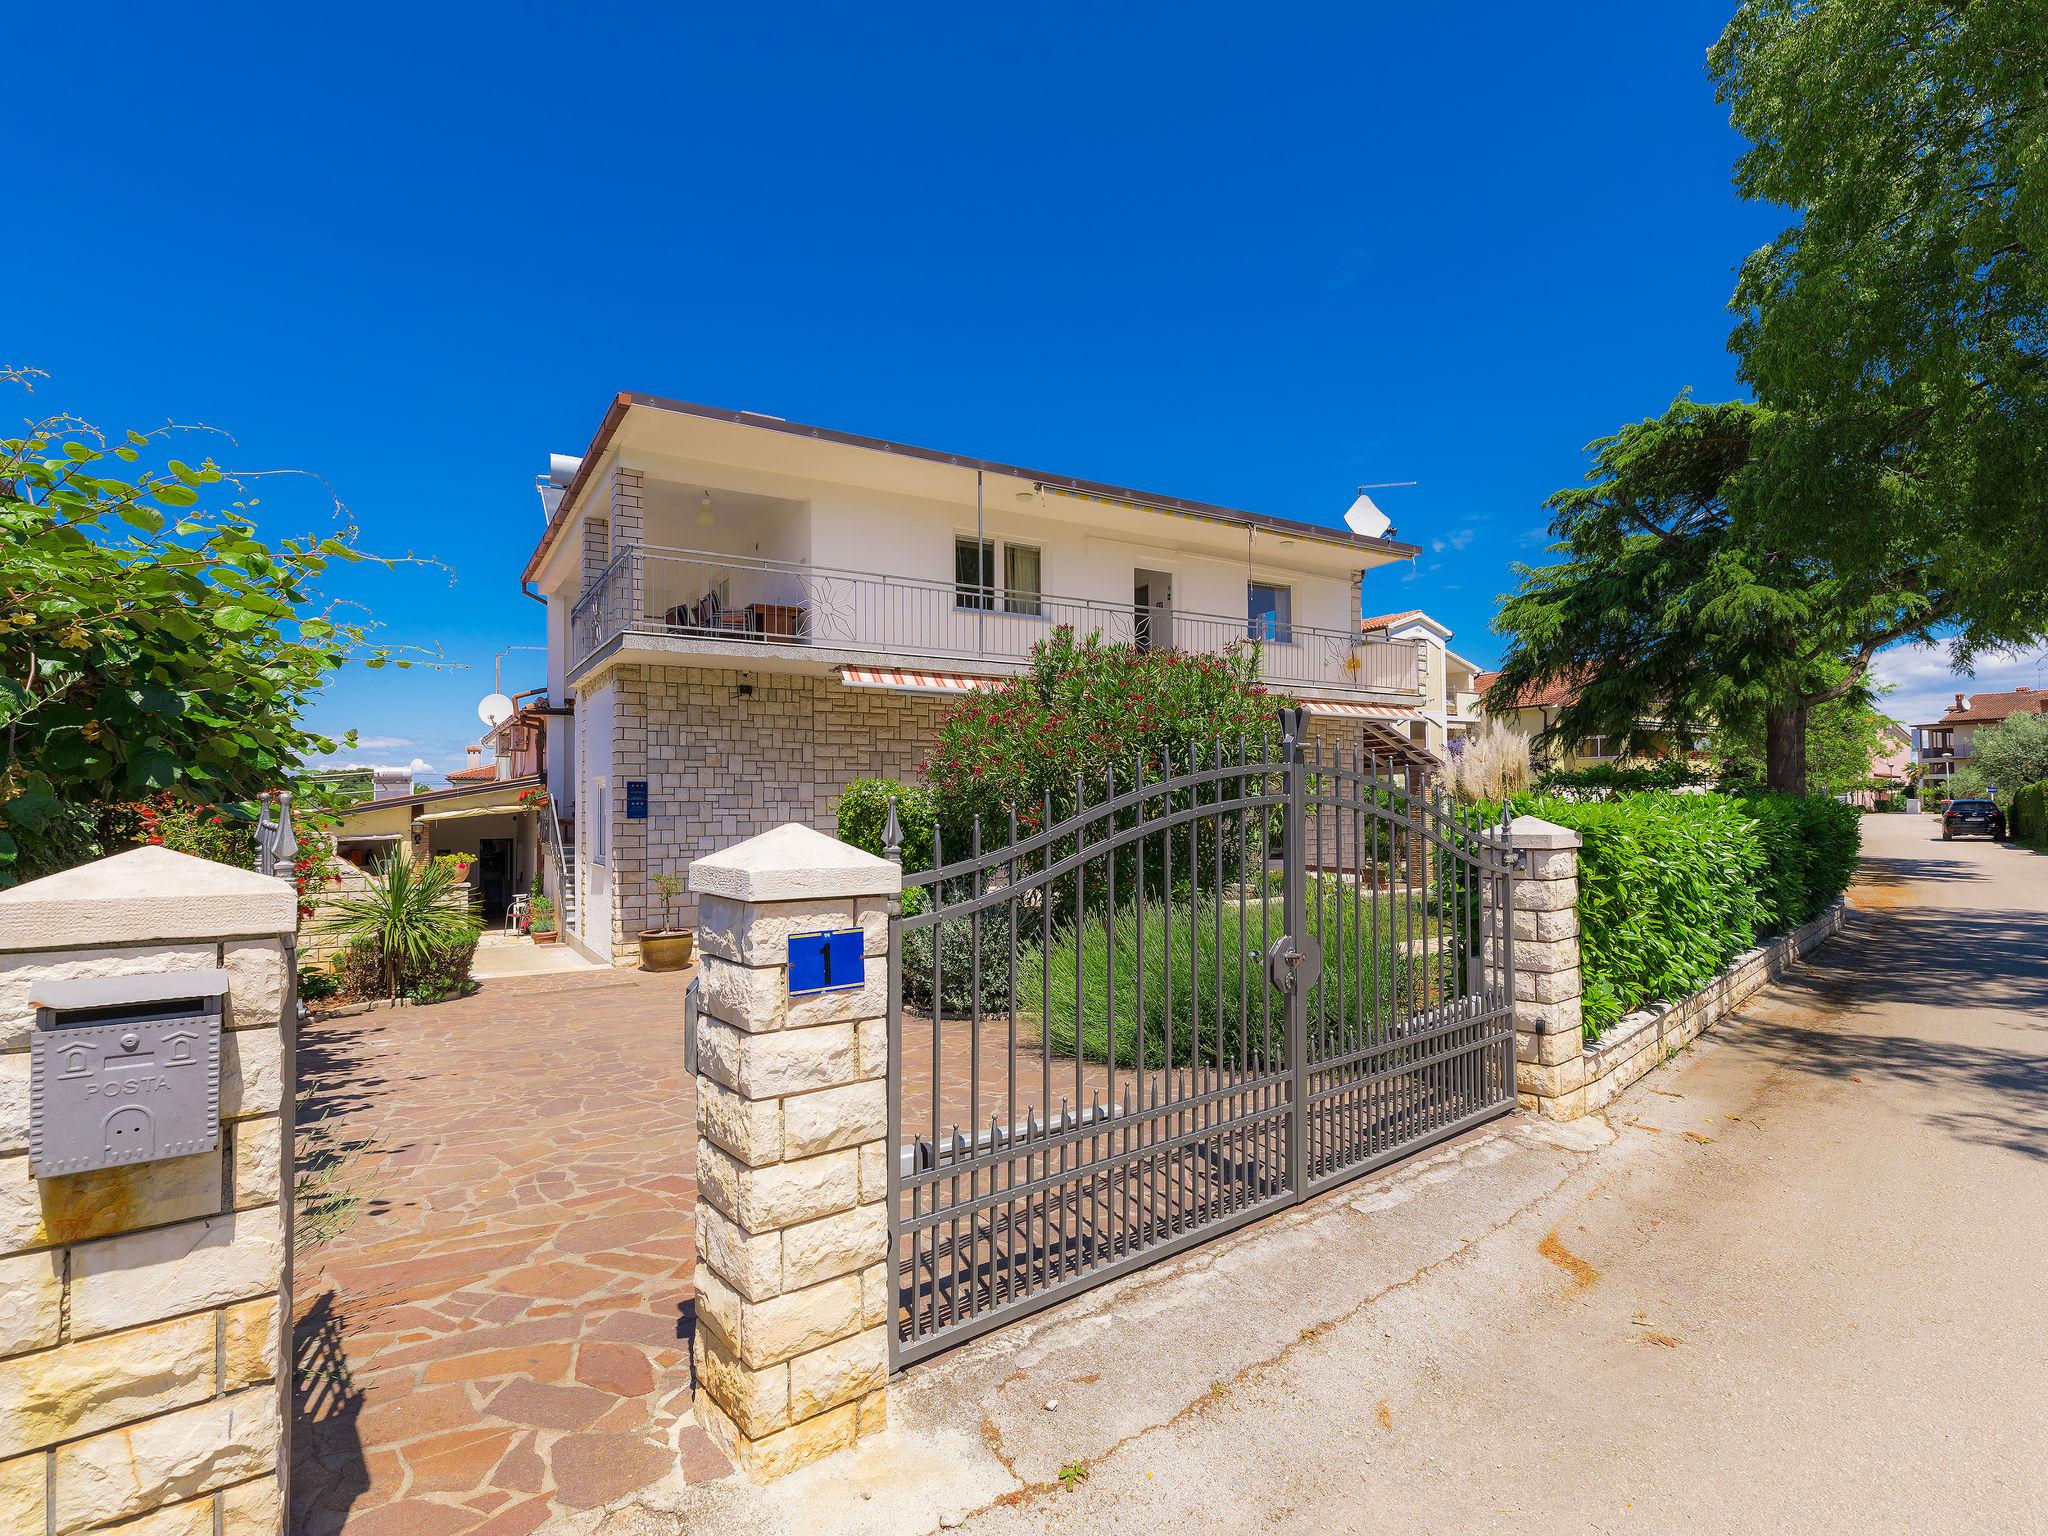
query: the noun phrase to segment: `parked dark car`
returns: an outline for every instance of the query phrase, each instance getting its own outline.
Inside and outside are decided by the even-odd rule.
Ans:
[[[1987,799],[1954,799],[1945,807],[1942,820],[1942,838],[1947,841],[1959,835],[1982,834],[2001,840],[2006,836],[2006,818],[1994,801]]]

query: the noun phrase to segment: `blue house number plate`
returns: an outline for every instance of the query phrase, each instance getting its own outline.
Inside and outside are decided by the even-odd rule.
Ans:
[[[788,942],[788,993],[793,996],[856,988],[863,984],[865,977],[864,953],[865,935],[861,928],[839,931],[791,936]]]

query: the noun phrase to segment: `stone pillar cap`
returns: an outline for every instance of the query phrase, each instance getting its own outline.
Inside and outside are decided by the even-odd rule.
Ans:
[[[1512,819],[1507,828],[1507,846],[1513,849],[1537,850],[1576,849],[1583,846],[1583,836],[1578,832],[1531,815],[1521,815]],[[1488,838],[1499,838],[1498,827],[1487,830]]]
[[[297,926],[297,895],[290,883],[155,845],[134,849],[0,891],[0,950],[71,949],[168,941],[290,935]]]
[[[833,899],[838,897],[894,895],[902,890],[902,870],[895,864],[793,821],[691,862],[688,887],[695,893],[748,902]]]

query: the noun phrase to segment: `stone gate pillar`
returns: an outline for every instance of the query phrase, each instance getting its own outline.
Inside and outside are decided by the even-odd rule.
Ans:
[[[277,1536],[282,1530],[289,1408],[291,1121],[296,895],[285,881],[148,846],[0,892],[0,1531],[63,1535],[104,1530]],[[210,1149],[36,1177],[30,1145],[40,1142],[44,1165],[94,1161],[109,1102],[132,1124],[198,1127]],[[186,1075],[208,1064],[182,1023],[132,1024],[141,1015],[179,1014],[188,976],[191,996],[220,1011],[217,1100],[186,1098]],[[31,1095],[31,1065],[40,1054],[49,1073],[80,1078]],[[60,1039],[93,1041],[64,1049],[65,1067],[50,1065]],[[110,1025],[89,1025],[110,1007],[124,1009]],[[147,993],[159,1003],[120,1002]]]
[[[1532,816],[1520,816],[1508,825],[1505,842],[1519,864],[1514,877],[1511,920],[1517,1105],[1555,1119],[1577,1118],[1586,1112],[1583,1053],[1582,977],[1579,952],[1577,860],[1584,839],[1579,833]],[[1485,913],[1486,941],[1491,959],[1497,942],[1495,913]]]
[[[693,1343],[701,1422],[737,1464],[759,1479],[776,1476],[884,1426],[888,1331],[895,1314],[895,1286],[887,1259],[887,914],[902,885],[898,866],[792,822],[691,864],[689,885],[698,898],[701,1010],[697,1026],[698,1096],[697,1326]],[[842,989],[790,997],[789,950],[792,936],[860,930],[865,979]]]

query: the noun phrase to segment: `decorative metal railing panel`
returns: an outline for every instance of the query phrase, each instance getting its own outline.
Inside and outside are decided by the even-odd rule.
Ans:
[[[1508,910],[1510,869],[1488,829],[1410,783],[1399,765],[1307,744],[1299,711],[1284,711],[1278,738],[1215,743],[1169,762],[1153,758],[1005,812],[999,828],[974,820],[965,851],[934,847],[933,868],[907,876],[900,914],[891,919],[889,1111],[894,1132],[890,1203],[899,1306],[892,1357],[900,1365],[1225,1230],[1513,1107],[1513,1032],[1506,956],[1487,957],[1479,939],[1485,909]]]
[[[1131,605],[696,552],[637,547],[622,550],[571,611],[572,665],[623,633],[667,635],[739,645],[798,645],[951,661],[1024,663],[1053,624],[1111,640],[1213,655],[1234,644],[1258,643],[1261,676],[1270,684],[1401,694],[1420,693],[1419,648],[1411,641],[1366,641],[1360,633],[1293,624],[1262,636],[1249,618],[1160,609],[1141,614]]]

